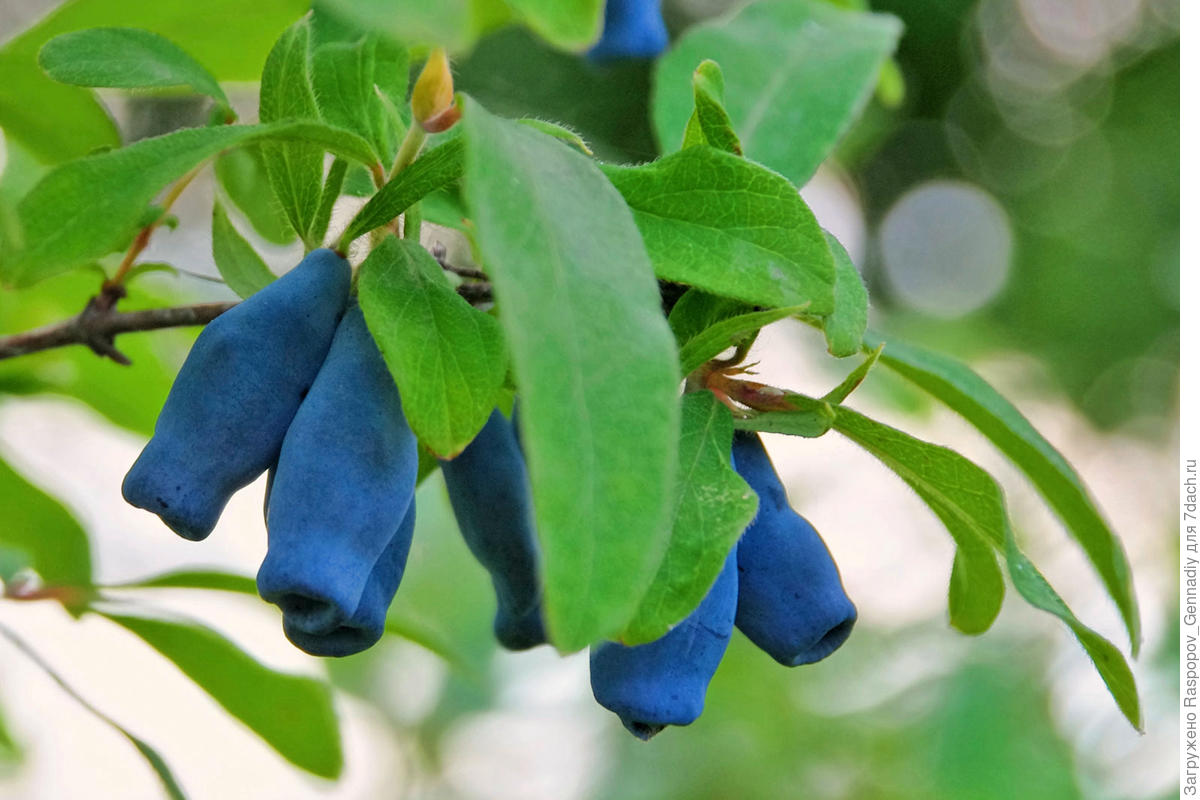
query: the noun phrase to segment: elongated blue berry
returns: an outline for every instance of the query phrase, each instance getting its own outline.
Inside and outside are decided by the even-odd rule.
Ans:
[[[691,614],[657,641],[632,647],[609,642],[592,647],[590,662],[592,691],[597,702],[617,714],[626,728],[638,738],[648,739],[668,725],[686,725],[696,720],[702,712],[707,688],[726,650],[733,627],[738,591],[737,552],[735,547],[705,598]]]
[[[738,544],[739,586],[736,625],[750,640],[786,667],[812,663],[827,657],[845,642],[857,619],[855,607],[845,593],[836,565],[824,543],[810,523],[789,507],[785,491],[756,432],[737,431],[734,438],[732,452],[735,468],[759,496],[758,512]]]
[[[498,641],[507,649],[522,650],[547,642],[541,614],[540,587],[537,570],[537,550],[528,476],[513,424],[497,408],[474,440],[454,459],[441,462],[452,506],[462,534],[470,550],[490,574],[497,597],[494,631]]]
[[[277,459],[286,431],[322,364],[347,299],[350,271],[347,262],[329,249],[319,249],[309,254],[298,266],[210,323],[200,334],[173,385],[157,421],[154,434],[126,476],[121,490],[128,503],[159,515],[164,523],[186,539],[203,540],[212,530],[232,494],[255,479]]]
[[[668,33],[662,17],[660,0],[606,0],[602,38],[588,52],[589,57],[597,61],[627,58],[653,58],[666,48],[668,41]]]
[[[319,655],[344,655],[369,646],[381,635],[383,616],[402,574],[411,538],[411,521],[406,518],[413,503],[418,460],[416,439],[406,421],[397,388],[368,330],[357,303],[347,309],[337,329],[327,357],[285,437],[272,480],[267,513],[268,551],[257,577],[260,595],[283,610],[285,632],[297,646]],[[362,628],[354,650],[328,649],[320,642],[346,626]],[[372,579],[375,568],[387,571],[373,586]],[[384,555],[393,542],[397,549]],[[372,628],[359,625],[369,619]]]

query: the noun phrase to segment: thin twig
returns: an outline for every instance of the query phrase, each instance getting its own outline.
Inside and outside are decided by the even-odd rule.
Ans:
[[[125,312],[116,312],[97,303],[97,298],[92,298],[87,307],[77,316],[61,322],[21,333],[0,337],[0,360],[73,344],[85,344],[99,355],[108,357],[121,364],[129,364],[129,359],[114,347],[113,338],[122,333],[206,324],[237,303],[217,302]]]

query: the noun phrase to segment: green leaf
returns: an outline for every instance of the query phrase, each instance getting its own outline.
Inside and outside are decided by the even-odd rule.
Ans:
[[[312,58],[312,73],[313,89],[321,117],[334,126],[352,131],[372,142],[380,162],[390,159],[390,150],[385,123],[386,112],[381,99],[375,90],[376,50],[375,40],[369,36],[354,42],[334,42],[322,45],[314,50]]]
[[[545,607],[552,640],[564,652],[620,634],[654,577],[668,539],[679,419],[677,356],[649,261],[627,206],[591,160],[554,139],[518,123],[496,118],[470,99],[462,122],[467,146],[465,190],[485,268],[492,277],[499,315],[505,330],[522,407],[523,442],[529,467],[545,576]]]
[[[102,615],[135,634],[173,663],[233,716],[242,722],[291,763],[321,777],[332,779],[340,774],[343,766],[340,733],[330,688],[317,680],[278,672],[264,666],[215,631],[195,623],[125,615],[106,611]]]
[[[11,733],[2,709],[0,709],[0,765],[7,766],[19,761],[22,756],[22,749]]]
[[[581,50],[595,42],[601,32],[603,0],[507,0],[508,5],[514,9],[525,24],[540,36],[558,47],[569,50]]]
[[[872,453],[907,482],[938,515],[959,544],[951,584],[951,621],[964,632],[983,632],[999,608],[1003,587],[990,550],[985,561],[981,544],[988,544],[1006,556],[1010,577],[1023,598],[1033,606],[1059,617],[1072,631],[1091,659],[1123,714],[1135,728],[1141,729],[1141,715],[1136,685],[1125,658],[1110,642],[1080,622],[1017,546],[1006,513],[1001,489],[987,472],[951,449],[926,443],[844,407],[838,407],[835,428]]]
[[[273,244],[289,244],[297,237],[271,189],[260,147],[256,145],[250,145],[219,154],[214,163],[214,172],[218,182],[231,202],[246,218],[258,234]]]
[[[36,58],[41,47],[54,36],[71,31],[99,26],[128,26],[155,32],[182,47],[220,81],[256,81],[264,59],[279,31],[306,11],[308,0],[261,0],[249,6],[242,0],[209,0],[203,3],[165,3],[160,0],[75,0],[61,4],[31,28],[5,43],[0,53],[0,125],[9,141],[19,141],[48,164],[86,155],[99,147],[120,144],[114,123],[91,91],[55,82],[40,69]],[[229,25],[230,19],[238,19],[239,25]]]
[[[708,328],[685,343],[680,350],[681,372],[688,375],[719,354],[730,347],[739,345],[747,338],[756,335],[761,328],[769,324],[796,314],[803,307],[790,307],[749,313],[725,319]]]
[[[780,172],[798,186],[806,183],[869,99],[884,60],[894,49],[901,30],[900,22],[891,16],[843,10],[819,0],[765,0],[747,5],[732,17],[722,18],[694,26],[681,36],[657,65],[653,111],[654,126],[660,144],[679,142],[694,105],[690,76],[694,65],[705,59],[716,59],[724,71],[727,110],[747,156]]]
[[[254,577],[218,571],[202,570],[182,570],[162,574],[134,581],[103,587],[111,589],[142,589],[175,588],[226,591],[258,597],[257,586]],[[423,647],[464,672],[470,672],[471,668],[467,660],[442,630],[422,620],[408,611],[401,613],[394,609],[389,612],[385,625],[385,633],[401,637]],[[437,470],[438,460],[430,455],[427,460],[433,464],[432,470]],[[419,472],[419,485],[423,470]]]
[[[753,311],[753,306],[740,301],[705,292],[699,289],[691,288],[686,291],[673,306],[668,317],[669,324],[680,347],[709,328],[724,320]]]
[[[349,165],[345,158],[335,158],[326,177],[317,214],[312,227],[312,238],[315,244],[323,244],[328,236],[328,230],[334,205],[341,195]]]
[[[409,78],[410,63],[408,50],[385,38],[376,37],[375,67],[375,83],[382,96],[407,125],[410,113],[406,102]]]
[[[724,105],[724,77],[719,65],[714,61],[706,59],[694,71],[692,78],[694,108],[686,126],[683,139],[682,149],[700,145],[708,145],[735,155],[743,155],[742,147]]]
[[[697,606],[715,581],[731,549],[756,513],[758,501],[753,491],[734,469],[731,459],[733,427],[731,412],[708,391],[686,394],[683,398],[679,447],[679,469],[670,543],[656,575],[635,616],[621,636],[622,644],[631,645],[649,642],[659,638]]]
[[[313,4],[316,8],[361,30],[375,32],[401,46],[439,44],[451,52],[461,52],[469,48],[485,30],[507,21],[509,14],[506,6],[499,0],[440,0],[436,3],[425,0],[318,0]]]
[[[868,321],[868,297],[867,290],[857,269],[844,248],[833,235],[824,231],[833,258],[835,277],[834,293],[835,301],[834,311],[819,321],[826,337],[829,353],[837,357],[846,357],[856,354],[861,348]]]
[[[793,410],[785,410],[756,412],[734,421],[734,427],[738,430],[749,430],[799,436],[806,438],[820,438],[832,428],[834,419],[834,410],[828,403],[801,395],[785,392],[784,397]]]
[[[142,88],[189,87],[198,93],[212,97],[223,109],[230,109],[229,101],[213,76],[184,50],[169,40],[153,32],[135,28],[93,28],[60,35],[46,43],[38,54],[39,64],[51,78],[62,83],[83,87]]]
[[[1129,564],[1121,542],[1105,521],[1079,476],[1067,461],[1029,422],[1014,406],[967,366],[951,358],[903,342],[889,341],[881,358],[882,363],[910,380],[960,414],[985,435],[1027,475],[1086,553],[1121,613],[1135,657],[1140,645],[1140,620]],[[883,340],[879,334],[872,333],[867,336],[869,345],[877,345]]]
[[[860,364],[836,387],[821,398],[823,402],[835,405],[843,403],[856,388],[861,384],[877,361],[883,349],[882,344],[867,353],[867,358]]]
[[[938,516],[958,545],[950,595],[951,624],[965,633],[978,634],[988,629],[999,612],[1004,594],[1004,582],[992,548],[1003,548],[1009,523],[1001,491],[990,475],[952,450],[926,443],[844,407],[836,408],[834,428],[870,452],[904,480]]]
[[[272,282],[275,277],[263,260],[254,249],[233,226],[220,203],[214,200],[212,216],[212,254],[218,270],[228,286],[242,298],[249,297]]]
[[[805,305],[810,314],[826,314],[834,309],[834,264],[820,226],[794,188],[785,178],[753,162],[704,146],[696,146],[640,167],[605,167],[605,172],[630,206],[658,276],[746,302],[774,307]]]
[[[445,186],[461,177],[463,172],[463,141],[461,137],[456,137],[428,151],[382,187],[355,216],[340,239],[339,247],[344,250],[355,239],[369,231],[387,224],[424,196]]]
[[[307,16],[289,27],[271,50],[263,70],[260,89],[259,118],[264,123],[286,120],[315,120],[320,118],[309,72],[309,20]],[[321,148],[302,142],[278,143],[271,142],[262,144],[262,151],[271,185],[293,228],[310,249],[318,245],[312,238],[312,227],[320,204],[324,166]]]
[[[461,451],[481,429],[498,401],[505,379],[507,363],[500,323],[493,317],[474,308],[451,288],[437,262],[418,243],[389,236],[376,246],[358,272],[359,298],[368,324],[403,397],[405,415],[417,436],[440,457],[449,458]]]
[[[23,198],[17,209],[28,247],[0,261],[0,281],[11,286],[24,286],[82,265],[115,250],[160,189],[201,162],[223,150],[245,143],[270,140],[311,142],[351,158],[371,157],[369,145],[357,136],[320,123],[288,122],[250,126],[244,125],[185,129],[63,164],[51,171]]]
[[[0,459],[0,508],[4,508],[4,520],[0,528],[0,546],[23,553],[29,566],[35,570],[47,585],[74,587],[90,587],[92,577],[90,547],[87,535],[72,514],[55,499],[27,481],[4,461]]]
[[[590,156],[594,156],[594,154],[580,134],[567,126],[535,118],[523,118],[518,121],[551,136],[559,139],[574,147],[584,154]]]
[[[114,589],[167,588],[183,588],[217,590],[253,595],[257,595],[257,586],[253,577],[217,571],[201,570],[181,570],[161,574],[138,580],[104,587]]]
[[[67,694],[86,710],[119,733],[133,745],[148,763],[158,777],[167,796],[172,800],[188,800],[173,772],[161,754],[147,742],[132,733],[90,703],[81,695],[35,651],[23,640],[6,628],[0,625],[0,634],[21,651],[40,668]]]

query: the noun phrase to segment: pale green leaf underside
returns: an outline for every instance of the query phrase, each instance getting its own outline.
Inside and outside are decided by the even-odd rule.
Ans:
[[[500,324],[495,318],[474,308],[451,288],[436,261],[419,244],[391,236],[376,246],[359,271],[359,297],[369,328],[381,350],[403,398],[405,414],[417,437],[441,458],[452,458],[475,437],[496,405],[503,386],[507,364]]]
[[[655,640],[690,613],[701,601],[716,579],[730,550],[756,513],[758,501],[753,491],[734,469],[730,458],[733,430],[731,411],[707,391],[685,394],[682,406],[682,425],[679,443],[679,468],[670,543],[658,571],[635,616],[621,637],[623,644],[634,645]]]
[[[771,307],[805,305],[809,314],[827,314],[834,309],[834,264],[828,245],[811,211],[785,178],[760,165],[710,147],[695,146],[640,167],[605,167],[605,171],[631,208],[658,277],[698,287],[713,293]]]
[[[670,534],[667,524],[673,493],[679,413],[677,393],[680,379],[674,342],[663,316],[652,269],[627,206],[591,160],[553,138],[518,123],[494,117],[469,99],[463,121],[466,150],[465,196],[474,221],[484,266],[492,280],[521,401],[523,443],[528,461],[544,569],[544,599],[549,630],[556,647],[569,652],[621,633],[653,578]]]
[[[693,109],[692,71],[704,58],[719,62],[725,80],[725,106],[746,155],[782,173],[796,185],[804,185],[833,148],[870,97],[882,64],[894,49],[902,28],[897,19],[886,15],[850,11],[819,0],[762,0],[745,6],[731,16],[704,22],[689,29],[659,62],[655,78],[654,125],[659,142],[668,148],[680,141]]]

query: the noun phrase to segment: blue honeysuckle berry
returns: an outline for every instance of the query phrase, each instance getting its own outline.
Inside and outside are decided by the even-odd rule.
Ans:
[[[212,530],[232,494],[254,480],[276,460],[286,432],[325,357],[348,296],[351,269],[345,260],[329,249],[317,249],[304,258],[298,266],[206,326],[197,339],[169,393],[150,440],[124,479],[121,493],[130,504],[156,513],[173,531],[190,540],[204,539]]]
[[[606,0],[603,32],[600,39],[588,52],[588,57],[597,61],[603,61],[627,58],[653,58],[664,50],[668,43],[668,33],[662,17],[660,0]]]
[[[398,391],[357,305],[353,302],[346,310],[321,369],[288,430],[273,475],[267,512],[268,551],[257,577],[260,595],[283,610],[285,634],[300,648],[318,655],[345,655],[368,647],[381,636],[383,617],[402,575],[411,539],[410,509],[413,504],[418,460],[416,439],[405,419]],[[330,637],[341,628],[359,626],[361,637]],[[375,569],[385,570],[387,575],[375,576]]]
[[[687,617],[658,640],[633,647],[607,642],[593,647],[590,657],[591,685],[596,702],[617,714],[632,735],[646,741],[668,725],[688,725],[701,715],[708,686],[726,650],[733,628],[738,592],[737,551],[736,547],[728,556],[720,574],[699,606]]]
[[[735,433],[732,451],[734,466],[759,497],[758,513],[742,536],[738,546],[739,584],[736,625],[751,641],[786,667],[821,661],[842,645],[850,634],[857,617],[855,607],[845,593],[836,564],[814,527],[788,505],[786,492],[757,433],[740,431]]]
[[[442,470],[458,525],[470,550],[490,574],[498,600],[493,632],[501,645],[511,650],[523,650],[547,642],[541,614],[541,591],[538,576],[538,558],[532,505],[527,471],[513,424],[496,408],[473,441],[457,457],[442,462]]]

